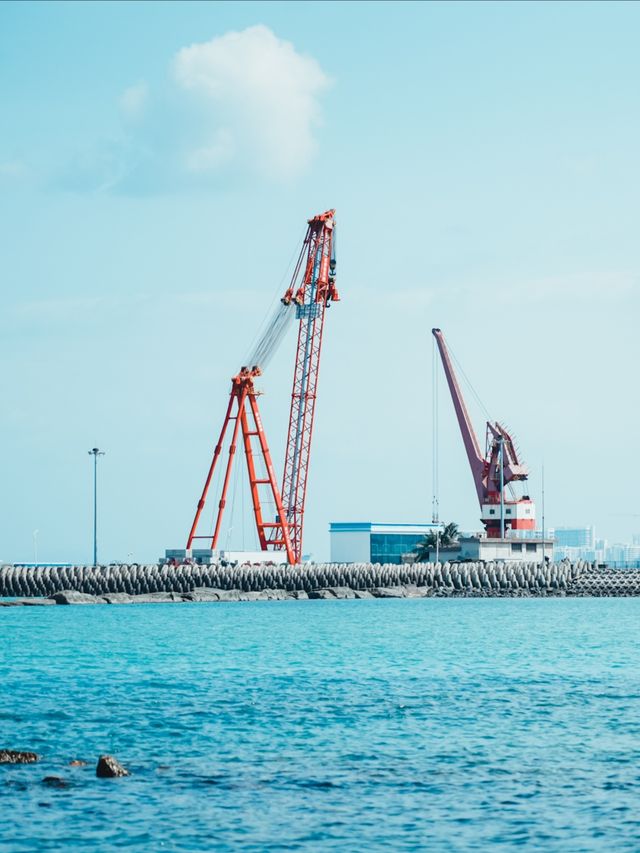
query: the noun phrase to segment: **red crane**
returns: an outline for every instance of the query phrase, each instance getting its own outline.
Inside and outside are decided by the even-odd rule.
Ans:
[[[256,344],[246,364],[232,380],[230,396],[223,424],[187,541],[188,550],[196,539],[210,539],[210,549],[217,548],[238,439],[241,430],[250,486],[253,509],[261,550],[285,550],[289,564],[299,563],[302,557],[303,525],[309,463],[325,311],[331,301],[339,301],[335,283],[335,210],[330,210],[307,221],[308,227],[290,284],[265,331]],[[277,347],[293,317],[299,321],[298,339],[282,487],[280,492],[259,411],[254,379],[261,375],[267,362]],[[216,467],[221,455],[226,433],[231,421],[234,421],[213,534],[198,535],[197,530]],[[276,517],[269,521],[263,505],[268,498],[272,500]]]
[[[489,538],[498,538],[505,529],[522,530],[535,530],[535,504],[527,495],[509,500],[504,499],[504,488],[514,481],[527,481],[529,471],[519,460],[514,441],[506,429],[498,422],[487,421],[485,451],[482,455],[455,373],[442,331],[434,327],[432,332],[436,340],[471,470],[481,510],[481,519]]]

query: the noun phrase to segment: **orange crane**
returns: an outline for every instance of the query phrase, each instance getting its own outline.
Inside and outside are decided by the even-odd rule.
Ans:
[[[514,481],[527,481],[529,470],[520,462],[514,442],[508,431],[497,421],[487,421],[485,451],[482,455],[452,363],[442,330],[435,328],[431,331],[436,340],[472,474],[481,510],[481,519],[489,538],[504,537],[506,530],[535,530],[535,504],[527,495],[509,500],[504,498],[504,488]]]
[[[241,431],[249,480],[253,510],[261,550],[285,550],[289,564],[297,564],[302,560],[303,526],[318,377],[326,307],[339,298],[335,283],[336,271],[335,242],[335,210],[330,210],[308,220],[308,227],[291,281],[271,321],[255,346],[247,362],[232,379],[230,397],[222,427],[188,537],[186,549],[191,549],[195,539],[209,539],[211,550],[217,549],[238,440]],[[269,447],[259,411],[254,380],[260,376],[294,317],[299,321],[298,337],[282,485],[279,489]],[[197,532],[213,476],[221,455],[227,430],[234,421],[213,533],[199,536]],[[264,502],[269,499],[273,502],[275,517],[270,519],[264,509]]]

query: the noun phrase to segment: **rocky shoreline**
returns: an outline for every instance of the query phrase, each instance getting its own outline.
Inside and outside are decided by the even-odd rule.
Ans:
[[[301,566],[253,565],[128,565],[56,567],[30,567],[0,566],[0,600],[0,606],[34,606],[58,604],[95,604],[170,603],[275,600],[455,597],[547,597],[640,596],[640,569],[603,569],[587,563],[525,564],[485,563],[446,563],[406,565],[354,564],[306,564]]]
[[[100,755],[95,770],[96,778],[119,778],[131,775],[130,771],[121,764],[113,755]],[[9,749],[0,749],[0,765],[15,765],[36,764],[41,761],[42,756],[34,752]],[[70,788],[70,781],[58,775],[48,775],[41,780],[43,785],[53,788]],[[80,768],[88,767],[88,762],[80,759],[73,759],[67,762],[67,767]]]

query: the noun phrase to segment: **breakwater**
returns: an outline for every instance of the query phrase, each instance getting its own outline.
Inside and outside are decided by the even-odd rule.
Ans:
[[[588,563],[517,564],[493,563],[446,563],[405,565],[355,564],[307,564],[299,566],[253,565],[130,565],[51,567],[32,567],[0,566],[0,597],[50,597],[68,590],[117,602],[119,596],[146,596],[155,601],[164,592],[164,600],[232,600],[239,597],[286,598],[398,597],[435,596],[481,597],[486,596],[640,596],[640,570],[600,569]]]

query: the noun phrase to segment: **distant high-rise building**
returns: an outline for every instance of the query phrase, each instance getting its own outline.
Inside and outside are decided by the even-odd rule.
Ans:
[[[595,533],[595,529],[592,525],[588,527],[555,527],[554,534],[557,548],[572,548],[589,549],[594,550],[596,546]]]

